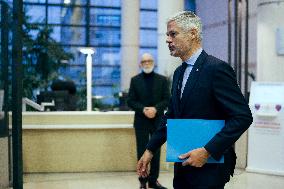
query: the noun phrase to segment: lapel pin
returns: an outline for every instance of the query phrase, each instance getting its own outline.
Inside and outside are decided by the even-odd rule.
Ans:
[[[199,71],[199,69],[196,69],[196,71]]]

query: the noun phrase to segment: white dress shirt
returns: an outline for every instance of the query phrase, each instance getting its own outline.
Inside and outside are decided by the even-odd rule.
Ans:
[[[179,94],[181,94],[180,98],[182,98],[182,96],[184,89],[185,86],[188,78],[193,67],[197,59],[200,55],[203,49],[201,48],[197,50],[189,59],[185,61],[188,65],[184,73],[182,84],[181,93]]]

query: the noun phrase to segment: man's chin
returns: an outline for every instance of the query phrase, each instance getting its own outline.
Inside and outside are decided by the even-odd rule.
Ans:
[[[176,57],[177,57],[176,53],[173,51],[171,51],[170,54],[171,56]]]

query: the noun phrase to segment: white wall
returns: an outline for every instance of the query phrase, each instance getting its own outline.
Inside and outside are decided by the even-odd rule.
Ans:
[[[0,138],[0,188],[5,188],[9,186],[9,180],[8,163],[8,137],[4,137],[6,138]]]

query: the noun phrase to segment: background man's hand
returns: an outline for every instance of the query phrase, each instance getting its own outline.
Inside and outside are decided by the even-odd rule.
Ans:
[[[153,155],[151,151],[147,150],[146,150],[140,159],[137,164],[137,175],[138,173],[139,177],[143,177],[144,178],[148,177],[149,171],[148,167],[150,162],[153,157]]]
[[[145,115],[147,117],[151,119],[155,117],[157,112],[156,108],[154,107],[145,107],[143,111],[143,112]]]
[[[202,167],[207,161],[210,155],[207,150],[203,147],[202,148],[198,148],[191,151],[185,154],[180,155],[179,158],[180,159],[184,159],[189,158],[182,163],[183,166],[190,165],[194,167]]]

